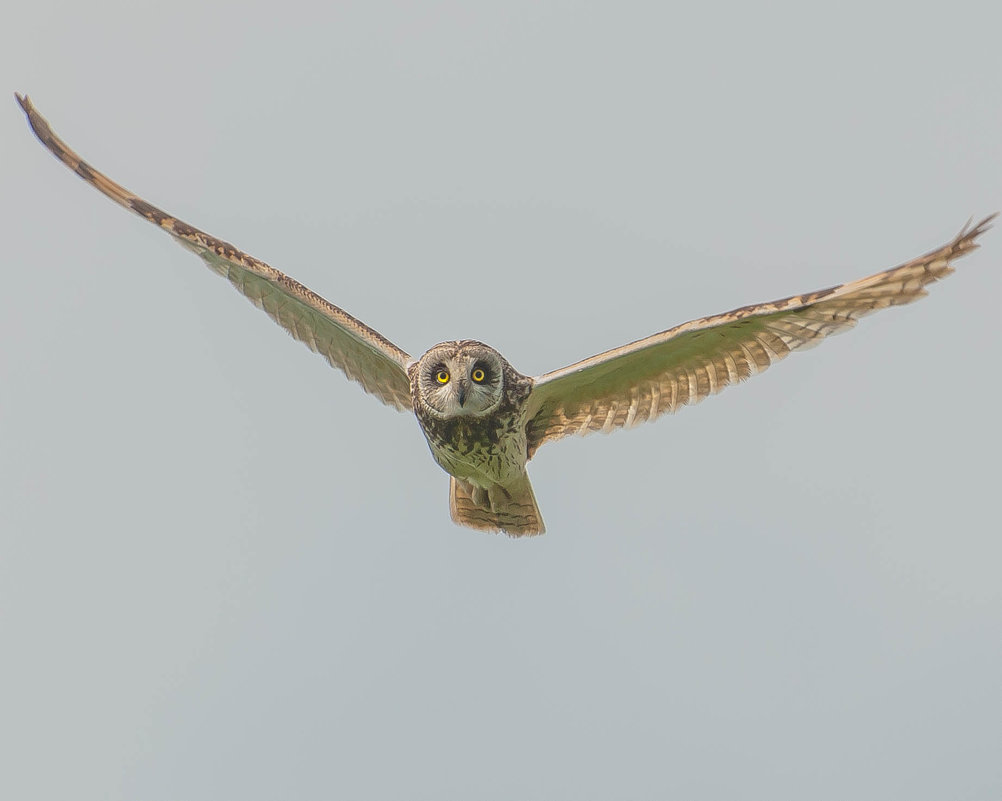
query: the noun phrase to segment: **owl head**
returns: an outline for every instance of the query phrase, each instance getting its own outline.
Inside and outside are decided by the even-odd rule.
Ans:
[[[507,362],[492,348],[475,340],[440,343],[427,351],[418,362],[416,377],[419,401],[426,410],[436,417],[444,419],[462,416],[481,416],[496,410],[502,401]]]

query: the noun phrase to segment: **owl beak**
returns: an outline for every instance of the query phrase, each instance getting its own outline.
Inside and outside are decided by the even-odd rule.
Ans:
[[[468,386],[466,382],[461,379],[458,383],[458,401],[460,406],[463,407],[468,393]]]

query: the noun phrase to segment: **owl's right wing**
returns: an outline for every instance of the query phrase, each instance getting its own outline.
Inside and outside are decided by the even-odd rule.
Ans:
[[[287,331],[382,401],[401,410],[411,409],[409,378],[405,369],[411,357],[377,332],[283,273],[235,248],[169,215],[134,195],[93,168],[57,137],[26,96],[15,95],[34,133],[46,148],[80,177],[117,203],[167,231],[180,244],[200,256],[212,270],[228,279],[234,287]]]
[[[966,226],[949,244],[895,268],[828,289],[737,309],[723,314],[695,320],[536,378],[528,403],[528,449],[530,457],[541,444],[567,436],[630,427],[691,404],[762,371],[794,350],[816,346],[826,336],[853,328],[858,318],[883,308],[909,303],[927,294],[922,287],[953,272],[951,262],[978,247],[976,240],[996,215],[992,215],[972,227]]]

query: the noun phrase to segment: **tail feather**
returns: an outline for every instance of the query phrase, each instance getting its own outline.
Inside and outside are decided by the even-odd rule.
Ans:
[[[452,520],[457,524],[484,531],[502,531],[514,537],[542,534],[545,530],[528,476],[524,473],[517,481],[504,486],[496,485],[485,491],[481,490],[466,482],[450,476],[450,512]]]

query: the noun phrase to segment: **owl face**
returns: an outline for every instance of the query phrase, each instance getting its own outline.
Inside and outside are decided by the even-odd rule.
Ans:
[[[502,400],[504,379],[504,360],[497,351],[479,342],[465,341],[443,343],[432,348],[419,360],[417,380],[420,398],[425,408],[435,416],[444,419],[463,416],[482,416],[495,410]]]

